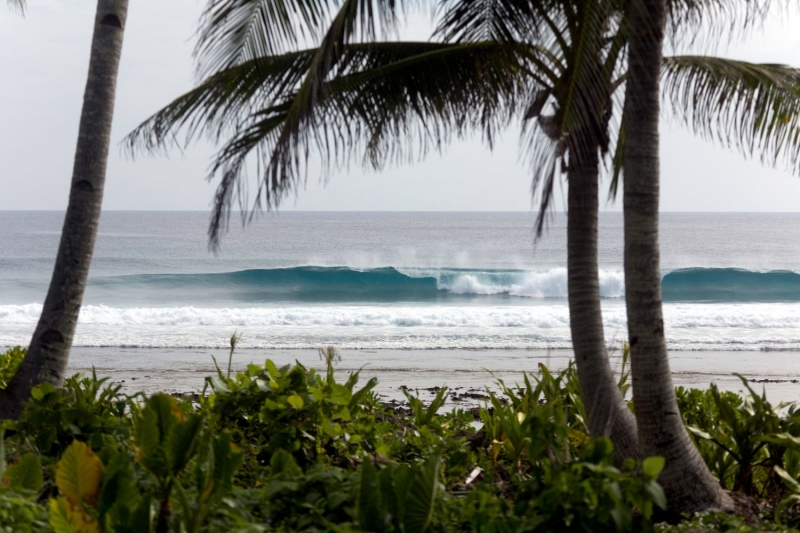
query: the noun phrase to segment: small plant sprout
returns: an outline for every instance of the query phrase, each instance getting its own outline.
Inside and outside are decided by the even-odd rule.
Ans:
[[[227,377],[230,378],[231,373],[232,361],[232,357],[236,347],[238,343],[242,338],[242,334],[238,333],[238,331],[233,331],[235,332],[231,335],[230,342],[230,349],[228,366],[227,373]]]
[[[334,346],[328,346],[318,350],[321,360],[325,360],[326,364],[330,365],[343,361],[338,348]]]

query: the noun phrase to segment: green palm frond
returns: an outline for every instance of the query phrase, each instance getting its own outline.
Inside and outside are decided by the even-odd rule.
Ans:
[[[26,4],[25,0],[7,0],[9,7],[14,11],[24,16],[25,14]]]
[[[201,16],[195,53],[198,61],[198,74],[202,77],[260,57],[278,55],[303,46],[316,46],[330,27],[335,16],[343,11],[348,14],[345,26],[345,41],[349,41],[351,35],[359,35],[365,40],[372,40],[379,28],[385,33],[395,30],[397,20],[397,10],[403,6],[395,0],[361,0],[356,2],[336,0],[210,0]]]
[[[525,41],[535,25],[531,23],[537,19],[536,14],[544,0],[535,1],[527,0],[441,0],[436,8],[440,19],[435,34],[447,42],[468,41]]]
[[[596,162],[598,150],[606,153],[609,145],[607,132],[613,103],[610,95],[611,79],[616,68],[616,61],[607,62],[607,53],[616,53],[616,48],[607,46],[609,39],[622,24],[614,11],[612,3],[600,1],[587,1],[576,4],[560,1],[560,9],[543,15],[552,37],[542,36],[546,42],[559,43],[563,57],[559,78],[553,85],[534,95],[525,115],[524,146],[531,163],[533,192],[539,195],[539,212],[536,224],[537,236],[543,233],[556,179],[567,171],[568,167],[592,163],[582,160],[587,154]]]
[[[667,0],[666,41],[674,47],[684,46],[688,43],[703,44],[713,49],[720,43],[744,36],[764,22],[770,14],[791,4],[790,0]]]
[[[747,156],[757,155],[766,163],[775,164],[782,158],[793,171],[800,171],[800,70],[782,65],[749,63],[730,59],[700,56],[676,56],[665,58],[662,74],[664,97],[674,112],[695,132],[707,138],[715,139],[724,145],[737,148]]]
[[[234,201],[243,205],[247,197],[246,169],[248,156],[255,156],[259,178],[254,207],[274,208],[289,191],[295,189],[307,169],[308,158],[314,153],[328,170],[348,165],[354,157],[374,168],[424,155],[431,150],[438,150],[451,139],[479,129],[490,145],[498,129],[503,129],[536,84],[536,77],[526,75],[532,68],[531,58],[535,55],[530,47],[497,43],[378,43],[345,45],[334,70],[330,72],[309,114],[302,118],[290,143],[282,138],[305,74],[319,51],[313,50],[255,60],[219,73],[163,109],[129,135],[125,142],[130,151],[155,150],[175,141],[180,130],[186,130],[186,143],[198,134],[206,134],[217,140],[227,136],[210,174],[220,178],[209,235],[213,247],[218,243],[219,231],[225,227]],[[290,166],[275,165],[275,159],[290,162]]]

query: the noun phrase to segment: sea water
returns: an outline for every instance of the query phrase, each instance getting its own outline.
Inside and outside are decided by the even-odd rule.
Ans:
[[[285,350],[335,345],[343,349],[439,350],[570,349],[566,267],[566,216],[552,214],[545,234],[536,238],[533,213],[381,213],[287,212],[262,216],[242,231],[235,218],[218,254],[209,252],[206,235],[208,212],[104,212],[74,344],[78,347],[223,348],[234,331],[244,334],[240,347]],[[661,261],[666,335],[671,350],[688,351],[800,350],[800,214],[695,214],[665,213],[661,215]],[[53,266],[63,218],[60,212],[0,212],[0,346],[27,344],[39,315]],[[622,215],[606,212],[600,216],[600,280],[604,323],[609,347],[619,347],[627,336],[624,297]]]

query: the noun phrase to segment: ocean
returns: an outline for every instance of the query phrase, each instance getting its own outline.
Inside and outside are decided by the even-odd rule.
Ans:
[[[403,351],[430,351],[430,358],[448,357],[443,350],[569,350],[570,342],[566,279],[566,217],[555,213],[543,238],[534,239],[534,213],[446,213],[286,212],[263,215],[243,231],[235,218],[217,256],[209,252],[206,237],[208,212],[110,212],[103,213],[89,283],[74,342],[75,347],[154,350],[225,348],[234,330],[242,334],[241,349],[306,351],[333,344],[344,350],[388,350],[402,358]],[[670,350],[683,352],[800,351],[800,214],[730,214],[664,213],[660,219],[665,323]],[[0,212],[0,346],[26,345],[37,321],[54,262],[63,216],[60,212],[5,212]],[[621,213],[605,213],[601,215],[600,258],[603,315],[608,346],[619,349],[626,337]]]

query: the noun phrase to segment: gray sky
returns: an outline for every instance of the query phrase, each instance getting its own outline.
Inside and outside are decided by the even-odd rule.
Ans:
[[[28,0],[29,10],[25,19],[0,6],[0,209],[63,209],[66,205],[96,2],[92,0]],[[335,174],[326,187],[312,178],[303,192],[285,204],[285,209],[324,210],[523,210],[531,209],[530,180],[526,166],[518,161],[518,139],[516,131],[509,131],[491,154],[476,139],[451,145],[444,156],[432,155],[423,162],[375,173],[356,168]],[[678,124],[664,119],[662,130],[662,211],[800,211],[800,179],[782,170],[774,170],[690,135]],[[136,125],[178,95],[192,88],[192,52],[196,22],[204,2],[200,0],[131,0],[120,71],[112,142],[116,144]],[[215,185],[204,180],[214,147],[197,143],[183,155],[174,150],[170,158],[128,160],[115,144],[111,150],[104,205],[105,209],[208,209]],[[776,14],[761,31],[719,53],[748,61],[796,64],[800,63],[800,37],[796,32],[800,15]],[[563,208],[562,194],[556,207]]]

